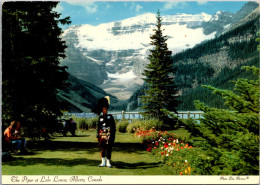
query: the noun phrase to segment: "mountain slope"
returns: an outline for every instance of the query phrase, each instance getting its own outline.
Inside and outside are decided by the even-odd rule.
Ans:
[[[250,74],[242,70],[241,71],[241,66],[247,65],[252,66],[252,65],[259,66],[259,54],[256,49],[257,47],[257,42],[255,42],[256,34],[259,29],[259,21],[260,15],[259,11],[253,11],[252,13],[242,20],[232,29],[216,38],[198,45],[193,48],[177,54],[173,56],[173,64],[177,69],[175,82],[180,90],[179,95],[180,95],[180,99],[183,103],[179,105],[179,110],[194,110],[193,100],[198,99],[212,106],[216,107],[223,108],[223,101],[217,95],[212,95],[210,91],[200,86],[203,84],[208,84],[219,88],[228,89],[233,85],[228,81],[234,80],[240,77],[244,77],[251,78]],[[135,109],[141,106],[139,98],[142,94],[141,90],[139,90],[129,99],[128,109],[131,110]]]
[[[59,101],[63,102],[66,106],[67,107],[67,111],[72,112],[90,112],[94,108],[97,103],[99,98],[106,96],[110,96],[111,105],[110,109],[114,111],[115,107],[120,107],[120,103],[117,98],[113,96],[108,94],[100,88],[88,82],[83,81],[78,79],[71,75],[69,75],[67,82],[71,85],[67,88],[59,91],[58,95]]]

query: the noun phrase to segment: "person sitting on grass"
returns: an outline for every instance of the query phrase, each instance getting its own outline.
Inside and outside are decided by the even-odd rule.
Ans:
[[[4,138],[7,143],[13,144],[17,145],[17,150],[20,150],[20,153],[18,154],[27,154],[28,152],[26,148],[26,142],[25,138],[22,138],[21,135],[21,123],[16,121],[12,121],[10,125],[4,132]]]
[[[63,136],[66,136],[68,131],[73,135],[71,136],[77,136],[75,133],[75,132],[77,128],[77,123],[72,119],[74,118],[70,118],[70,119],[66,121],[63,132]]]

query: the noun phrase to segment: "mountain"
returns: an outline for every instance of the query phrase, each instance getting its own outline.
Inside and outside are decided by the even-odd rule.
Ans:
[[[120,21],[103,24],[97,26],[85,25],[80,25],[72,26],[65,30],[62,36],[63,40],[65,40],[68,47],[66,50],[67,58],[61,60],[61,65],[68,66],[68,72],[78,79],[95,85],[102,89],[106,92],[116,97],[120,100],[126,100],[132,96],[143,85],[142,74],[144,67],[148,62],[147,57],[150,47],[150,36],[153,32],[157,15],[150,13]],[[181,14],[162,16],[163,22],[164,35],[168,36],[167,46],[175,55],[183,51],[191,49],[201,44],[220,36],[228,30],[232,30],[259,5],[254,2],[248,2],[241,10],[234,14],[231,13],[218,11],[214,15],[210,15],[203,13],[195,15]],[[186,77],[180,77],[185,79]]]
[[[226,32],[236,28],[237,27],[243,24],[244,24],[254,18],[259,12],[260,11],[259,6],[260,5],[255,2],[249,2],[243,6],[233,17],[232,24],[223,32]]]
[[[153,32],[156,21],[156,15],[151,13],[146,14],[120,21],[103,24],[97,26],[85,25],[80,25],[72,26],[64,31],[62,37],[66,42],[68,46],[66,53],[68,57],[61,61],[61,64],[68,66],[68,71],[77,78],[94,84],[117,97],[124,100],[129,98],[143,84],[142,75],[143,70],[148,61],[147,57],[150,47],[150,36]],[[163,20],[163,24],[164,34],[168,36],[168,47],[173,53],[177,53],[189,48],[192,48],[203,41],[215,38],[215,36],[219,35],[231,24],[234,14],[225,12],[217,12],[216,14],[210,15],[203,13],[195,15],[182,14],[162,16]]]
[[[149,13],[132,18],[116,22],[109,23],[96,26],[86,25],[81,25],[73,26],[64,31],[63,38],[68,45],[67,52],[67,58],[60,62],[64,65],[68,66],[68,71],[76,77],[83,80],[90,82],[100,87],[109,93],[114,95],[120,99],[127,99],[143,84],[142,75],[144,67],[148,62],[146,58],[150,47],[150,35],[153,31],[156,20],[154,14]],[[164,27],[169,38],[168,43],[170,48],[175,52],[180,51],[186,48],[190,48],[206,39],[214,38],[214,33],[206,35],[203,32],[202,23],[211,19],[211,16],[204,13],[196,15],[190,15],[182,14],[167,16],[164,17]]]
[[[67,88],[60,90],[59,91],[57,95],[59,100],[59,101],[64,103],[66,107],[66,110],[70,112],[91,112],[91,111],[95,106],[100,98],[101,98],[108,95],[110,98],[111,103],[110,110],[116,110],[114,109],[122,106],[120,101],[115,97],[111,95],[106,93],[105,91],[98,87],[88,82],[81,80],[80,80],[75,77],[71,75],[69,75],[68,80],[65,82],[71,85]]]
[[[241,67],[246,65],[259,67],[259,54],[256,49],[258,44],[255,40],[259,29],[259,19],[260,17],[259,6],[254,11],[235,24],[231,26],[229,30],[214,39],[199,44],[192,48],[176,54],[173,57],[173,66],[177,68],[175,82],[179,90],[179,99],[182,103],[179,105],[178,110],[195,110],[193,103],[194,100],[200,100],[211,106],[221,108],[226,108],[223,104],[223,100],[219,97],[211,93],[212,92],[200,86],[203,85],[211,85],[218,88],[225,89],[230,89],[234,85],[229,82],[238,78],[247,78],[251,79],[252,77],[249,73],[241,69]],[[135,92],[128,102],[128,110],[138,109],[141,105],[139,98],[142,94],[142,88]]]

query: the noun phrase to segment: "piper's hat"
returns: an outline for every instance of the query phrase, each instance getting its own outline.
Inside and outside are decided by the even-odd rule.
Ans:
[[[105,96],[105,97],[99,99],[97,104],[93,110],[91,111],[99,115],[102,111],[102,108],[109,108],[110,100],[109,96]]]
[[[110,103],[110,97],[108,96],[103,97],[106,98],[108,101],[108,106]]]

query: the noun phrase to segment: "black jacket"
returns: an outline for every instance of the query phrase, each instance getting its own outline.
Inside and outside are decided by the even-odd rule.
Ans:
[[[101,114],[99,117],[97,127],[97,133],[96,137],[98,138],[99,137],[99,133],[100,129],[102,129],[104,127],[110,127],[110,137],[109,142],[110,144],[114,143],[115,138],[116,128],[115,122],[113,116],[110,114],[105,115]]]

